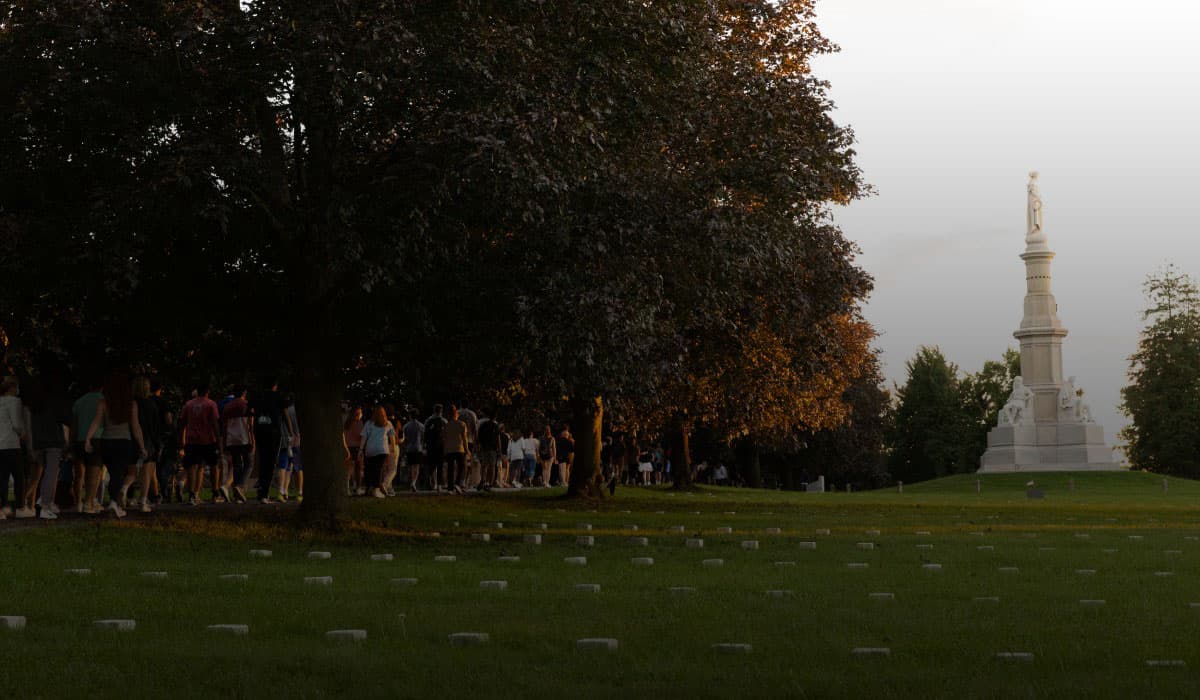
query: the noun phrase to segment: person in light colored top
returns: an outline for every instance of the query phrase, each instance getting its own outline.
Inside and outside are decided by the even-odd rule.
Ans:
[[[524,451],[522,447],[522,440],[519,435],[513,434],[509,440],[507,450],[507,457],[509,468],[506,480],[506,485],[510,487],[521,484],[523,479],[524,469]]]
[[[410,480],[410,491],[416,492],[425,450],[424,439],[424,423],[420,421],[415,410],[410,414],[410,420],[403,426],[403,435],[405,451],[405,461],[408,467]]]
[[[119,369],[110,372],[104,382],[102,399],[84,441],[85,451],[92,454],[95,450],[92,440],[103,427],[103,436],[100,442],[100,452],[110,473],[109,490],[110,501],[109,508],[119,519],[126,516],[123,505],[127,485],[126,477],[130,465],[139,460],[144,460],[147,456],[136,403],[133,394],[132,379],[127,371]]]
[[[392,451],[396,441],[395,431],[389,420],[385,409],[380,406],[373,410],[371,419],[362,426],[358,454],[363,467],[364,482],[371,496],[375,498],[384,498],[385,494],[382,489],[382,472],[388,456]]]
[[[0,384],[0,520],[11,514],[18,518],[32,518],[36,513],[31,509],[23,507],[21,501],[25,492],[25,466],[22,459],[22,449],[27,443],[29,435],[25,417],[26,412],[19,397],[19,381],[14,377],[9,376],[4,378]],[[8,504],[8,484],[11,476],[15,486],[14,503],[19,507],[14,511]]]
[[[450,406],[450,417],[443,429],[442,438],[447,474],[447,484],[458,493],[464,493],[464,483],[468,476],[467,469],[470,452],[469,429],[466,423],[460,419],[458,408]]]
[[[534,436],[534,430],[527,430],[524,437],[519,441],[521,446],[522,452],[524,457],[523,462],[523,479],[525,486],[531,486],[535,475],[537,455],[539,445],[539,441]]]

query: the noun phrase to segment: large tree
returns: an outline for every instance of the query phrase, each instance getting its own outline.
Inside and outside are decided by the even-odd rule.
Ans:
[[[967,464],[979,464],[979,460],[987,447],[987,434],[998,425],[999,413],[1011,394],[1014,381],[1021,374],[1020,351],[1010,348],[1005,350],[1002,360],[987,360],[978,372],[965,376],[960,383],[960,391],[962,395],[964,418],[968,425],[968,429],[965,459]]]
[[[1132,421],[1121,433],[1130,463],[1135,468],[1191,478],[1200,478],[1200,292],[1194,279],[1172,265],[1147,278],[1144,288],[1149,303],[1144,313],[1146,325],[1141,334],[1137,349],[1130,359],[1129,385],[1122,389],[1122,408]]]
[[[974,469],[967,461],[967,441],[970,425],[964,414],[958,367],[946,359],[938,347],[922,346],[907,363],[907,378],[905,384],[896,390],[897,404],[890,437],[889,471],[894,479],[911,483]]]

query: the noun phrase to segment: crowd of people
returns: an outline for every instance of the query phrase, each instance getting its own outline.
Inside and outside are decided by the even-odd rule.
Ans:
[[[159,382],[118,368],[85,385],[72,402],[65,383],[54,377],[34,378],[23,387],[16,377],[6,376],[0,384],[0,517],[56,519],[64,507],[92,516],[107,511],[124,518],[128,508],[148,513],[161,503],[284,502],[303,499],[304,481],[302,443],[295,403],[273,380],[254,392],[240,385],[213,399],[208,386],[197,386],[186,400],[171,403]],[[550,487],[569,483],[577,446],[568,426],[512,429],[487,412],[454,405],[434,405],[430,415],[386,405],[344,406],[343,441],[347,494],[380,498],[395,495],[395,487],[462,494],[475,489]],[[642,437],[619,431],[604,435],[600,456],[610,490],[621,484],[655,485],[671,479],[670,451]],[[727,480],[723,465],[714,471],[717,481]],[[703,463],[696,475],[705,476]]]

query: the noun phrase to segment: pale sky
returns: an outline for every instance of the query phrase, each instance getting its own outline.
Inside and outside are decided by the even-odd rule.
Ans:
[[[866,314],[880,332],[888,379],[902,382],[905,362],[920,344],[939,345],[951,360],[970,372],[1016,343],[1011,334],[1021,320],[1024,289],[1023,248],[1027,172],[1039,170],[1046,231],[1057,257],[1052,268],[1060,318],[1070,331],[1064,346],[1064,373],[1075,376],[1111,444],[1126,420],[1117,407],[1145,307],[1141,286],[1146,276],[1170,260],[1191,275],[1200,271],[1200,100],[1198,96],[1200,3],[1177,0],[819,0],[818,25],[843,51],[815,63],[816,75],[831,82],[838,120],[857,131],[859,162],[877,195],[835,213],[845,233],[863,248],[861,262],[877,281]]]

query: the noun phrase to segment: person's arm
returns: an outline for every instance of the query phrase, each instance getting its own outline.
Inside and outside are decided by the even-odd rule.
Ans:
[[[130,424],[132,434],[135,442],[138,448],[140,457],[144,460],[148,454],[146,448],[143,434],[140,423],[137,403],[134,401],[131,407]]]
[[[25,442],[29,457],[32,459],[34,455],[32,429],[32,416],[28,407],[23,407],[22,410],[24,425],[24,434],[23,442]]]
[[[85,452],[89,453],[93,452],[93,447],[91,441],[93,437],[100,428],[107,409],[106,402],[103,398],[99,400],[94,418],[90,425],[84,440],[84,448]]]
[[[357,458],[360,463],[365,460],[365,451],[368,438],[368,434],[369,426],[364,426],[360,433],[359,449]]]

